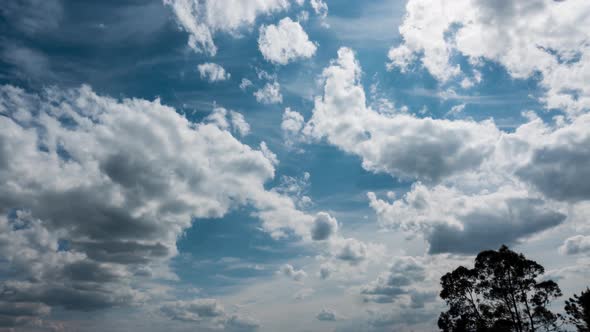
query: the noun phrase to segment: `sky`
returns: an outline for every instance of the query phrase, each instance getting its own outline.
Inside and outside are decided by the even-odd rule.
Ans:
[[[0,9],[0,331],[435,331],[437,318],[446,305],[438,296],[440,276],[461,265],[469,266],[478,252],[506,245],[545,266],[545,277],[558,281],[564,295],[553,306],[559,312],[564,299],[586,288],[590,275],[590,4],[585,0],[366,0],[8,0]]]

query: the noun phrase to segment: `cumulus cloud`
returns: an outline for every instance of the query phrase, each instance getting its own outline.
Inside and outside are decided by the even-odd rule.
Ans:
[[[397,177],[434,181],[438,181],[449,175],[479,166],[492,151],[493,143],[500,138],[500,132],[490,120],[485,122],[439,120],[428,118],[421,119],[407,114],[388,115],[379,113],[366,106],[366,97],[360,82],[361,69],[352,50],[342,47],[338,52],[338,58],[324,70],[322,76],[325,81],[324,95],[316,98],[312,117],[304,129],[304,134],[317,139],[325,138],[330,142],[344,151],[362,157],[363,167],[370,171],[387,173]]]
[[[160,308],[160,312],[165,316],[171,319],[196,324],[205,328],[220,329],[231,331],[255,331],[259,326],[258,322],[252,318],[228,313],[218,301],[214,299],[197,299],[195,300],[181,300],[164,303]]]
[[[504,243],[511,244],[525,237],[558,225],[565,220],[566,215],[552,208],[541,198],[534,198],[526,191],[517,191],[513,189],[504,188],[492,193],[483,193],[476,195],[463,193],[455,189],[442,186],[431,188],[417,183],[404,197],[391,203],[378,199],[375,194],[369,193],[370,204],[377,214],[382,226],[423,234],[430,244],[429,253],[453,252],[457,253],[474,254],[484,248],[493,249]]]
[[[270,83],[266,83],[264,87],[254,92],[254,96],[259,103],[267,104],[271,104],[282,103],[283,97],[280,91],[280,85],[277,81]]]
[[[515,78],[527,78],[537,73],[542,74],[541,85],[548,90],[542,99],[549,108],[563,108],[574,114],[590,107],[590,89],[587,84],[590,61],[590,48],[587,44],[590,28],[590,4],[584,1],[555,1],[535,0],[524,3],[507,1],[501,2],[462,0],[450,2],[443,1],[411,0],[406,5],[406,15],[399,29],[403,42],[389,51],[390,66],[405,71],[418,60],[425,69],[440,81],[446,82],[456,77],[464,77],[473,83],[479,80],[476,74],[472,79],[452,60],[455,53],[465,56],[476,69],[484,60],[500,63]],[[549,24],[552,28],[546,29]]]
[[[163,0],[164,4],[170,6],[180,27],[189,34],[188,46],[197,52],[204,52],[210,55],[215,55],[218,50],[213,40],[214,34],[219,31],[237,35],[240,29],[254,24],[258,16],[283,11],[289,8],[289,0],[207,0],[203,1],[197,0]]]
[[[213,63],[204,63],[198,65],[198,70],[200,74],[201,79],[205,79],[209,82],[215,82],[227,80],[229,79],[231,75],[225,71],[223,67],[217,64]]]
[[[383,246],[371,243],[366,243],[353,238],[345,238],[340,236],[336,236],[331,239],[329,243],[333,257],[354,266],[369,261],[376,261],[381,258],[384,252],[384,248]]]
[[[309,40],[308,36],[299,23],[291,20],[287,16],[276,25],[261,26],[260,31],[260,35],[258,39],[258,46],[260,51],[265,59],[274,63],[284,65],[297,59],[308,58],[314,55],[317,48],[315,44]]]
[[[160,307],[160,311],[165,315],[174,320],[188,321],[197,322],[207,318],[219,317],[225,314],[223,307],[219,304],[217,300],[211,299],[197,299],[199,300],[187,301],[176,301],[164,304]]]
[[[303,117],[300,113],[296,111],[292,111],[288,106],[284,111],[282,118],[281,127],[284,136],[286,140],[287,145],[291,146],[299,139],[301,130],[302,130],[305,122]]]
[[[158,100],[127,99],[119,100],[97,95],[87,86],[70,90],[48,89],[38,96],[12,86],[0,86],[0,230],[0,245],[4,259],[0,267],[14,272],[0,283],[3,302],[33,306],[62,307],[69,310],[90,310],[144,302],[150,295],[136,285],[144,278],[175,279],[168,267],[168,260],[177,253],[176,240],[191,224],[193,218],[222,218],[233,206],[249,204],[262,222],[262,228],[277,238],[287,233],[310,240],[314,216],[300,212],[291,196],[264,188],[265,182],[273,178],[275,161],[268,151],[254,149],[238,141],[226,128],[246,133],[242,117],[218,110],[202,123],[193,123]],[[22,315],[11,314],[14,322],[28,319],[24,310]]]
[[[399,257],[392,265],[389,272],[382,274],[374,281],[364,286],[360,293],[364,295],[366,301],[370,301],[380,303],[390,303],[402,296],[409,295],[411,299],[414,307],[423,307],[424,302],[434,300],[436,293],[428,292],[421,292],[416,289],[415,285],[426,280],[426,266],[418,260],[412,257]],[[417,301],[412,301],[415,297]]]
[[[323,72],[324,94],[316,98],[312,117],[305,125],[301,134],[308,138],[324,139],[346,152],[362,157],[362,166],[369,171],[389,174],[396,178],[418,180],[402,198],[388,202],[369,193],[370,206],[376,211],[380,226],[404,230],[413,235],[421,235],[430,243],[430,253],[454,252],[459,253],[473,253],[482,248],[494,248],[503,243],[515,243],[532,235],[561,224],[566,218],[563,206],[553,201],[575,202],[588,199],[585,181],[574,180],[584,178],[586,168],[576,167],[590,157],[586,149],[588,119],[585,114],[569,120],[562,119],[549,126],[533,114],[525,113],[529,121],[510,134],[499,130],[491,119],[479,122],[471,120],[442,120],[416,117],[405,112],[391,113],[379,112],[366,105],[365,93],[360,81],[361,69],[351,49],[341,48],[337,57]]]
[[[328,13],[328,5],[322,0],[310,0],[310,4],[315,13],[320,16],[320,17],[325,19],[327,17]]]
[[[316,215],[312,229],[312,240],[325,240],[334,235],[338,232],[338,225],[337,220],[328,214],[329,213],[321,212]]]
[[[534,144],[533,150],[528,162],[518,169],[516,174],[523,180],[532,184],[547,196],[557,200],[564,201],[577,202],[590,199],[590,182],[584,180],[590,178],[590,131],[590,114],[582,114],[571,122],[559,127],[553,131],[548,128],[544,128],[547,132],[542,139]]]
[[[590,252],[590,236],[576,235],[565,240],[563,244],[558,250],[563,254],[569,255],[573,255],[580,254]]]
[[[292,265],[288,264],[284,264],[279,270],[278,273],[289,278],[290,278],[295,281],[302,281],[307,275],[307,274],[304,270],[300,269],[300,270],[295,269]]]
[[[321,321],[336,321],[337,319],[337,315],[334,310],[323,308],[316,316],[316,318]]]

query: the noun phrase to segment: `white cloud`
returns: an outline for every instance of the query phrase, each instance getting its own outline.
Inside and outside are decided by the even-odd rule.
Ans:
[[[571,255],[587,253],[590,252],[590,236],[576,235],[565,240],[563,244],[558,250],[563,254]]]
[[[283,97],[280,91],[280,85],[277,81],[265,84],[265,86],[253,93],[257,101],[264,104],[269,104],[282,103]]]
[[[297,59],[309,58],[315,54],[317,48],[315,44],[309,40],[308,36],[299,23],[291,20],[287,16],[276,25],[261,26],[260,31],[260,35],[258,39],[258,43],[259,49],[265,59],[274,63],[284,65]]]
[[[549,205],[547,201],[532,195],[527,191],[508,187],[500,188],[492,193],[467,194],[454,188],[443,186],[427,187],[421,184],[415,184],[410,192],[400,199],[390,203],[376,198],[375,194],[369,194],[370,204],[377,214],[382,226],[424,235],[430,244],[429,253],[438,253],[449,252],[469,254],[475,253],[484,248],[492,249],[504,244],[512,244],[525,237],[558,225],[564,221],[566,216]]]
[[[246,121],[243,115],[240,113],[233,111],[230,112],[230,117],[232,125],[232,126],[237,133],[242,137],[248,135],[250,131],[250,126]]]
[[[493,150],[493,144],[500,138],[500,132],[490,120],[484,122],[439,120],[428,118],[420,119],[408,114],[388,115],[379,113],[366,106],[365,94],[360,82],[361,69],[351,49],[341,48],[338,52],[338,59],[323,71],[322,77],[325,81],[324,95],[316,98],[312,117],[304,129],[304,134],[317,139],[325,137],[327,141],[346,152],[360,156],[363,160],[363,167],[370,171],[387,173],[397,177],[418,179],[428,181],[438,181],[445,177],[464,170],[478,167]]]
[[[234,111],[229,111],[222,107],[215,107],[212,113],[203,120],[208,123],[214,124],[218,127],[223,130],[232,130],[237,133],[242,137],[248,135],[250,131],[250,127],[242,114]]]
[[[301,130],[302,130],[305,122],[303,117],[300,113],[296,111],[292,111],[288,106],[284,111],[282,118],[281,127],[284,136],[286,140],[287,145],[292,146],[299,139]]]
[[[417,180],[410,191],[401,198],[390,202],[379,199],[373,194],[369,195],[371,207],[375,210],[381,226],[403,230],[413,235],[423,236],[429,243],[431,253],[451,252],[460,253],[472,253],[484,247],[494,248],[503,243],[517,243],[537,233],[561,224],[566,219],[564,203],[574,203],[590,199],[585,180],[588,167],[576,167],[589,161],[587,126],[589,117],[584,114],[569,120],[558,118],[554,125],[549,125],[531,113],[523,114],[530,120],[511,133],[500,131],[491,120],[478,122],[471,120],[442,120],[416,117],[406,113],[380,113],[366,105],[365,93],[360,83],[361,70],[351,50],[342,47],[338,53],[338,58],[323,71],[324,95],[316,98],[312,116],[305,126],[302,134],[308,138],[323,139],[346,152],[362,157],[362,166],[369,171],[389,174],[396,178]]]
[[[409,65],[419,58],[423,67],[439,80],[445,82],[452,78],[465,75],[457,64],[453,64],[452,58],[454,53],[459,53],[469,58],[470,62],[476,67],[484,60],[493,61],[502,64],[514,78],[528,78],[538,72],[542,75],[541,85],[548,90],[543,100],[549,108],[562,108],[573,114],[590,107],[590,89],[587,84],[590,62],[590,47],[586,42],[590,36],[590,4],[584,0],[564,1],[553,1],[537,0],[525,2],[494,2],[475,0],[442,1],[412,0],[406,4],[406,15],[403,23],[399,28],[404,42],[389,51],[390,66],[399,68],[403,71],[407,70]],[[480,81],[477,74],[470,81]],[[466,80],[465,87],[470,87],[470,83]]]
[[[282,266],[278,272],[280,274],[287,277],[299,282],[306,278],[307,274],[304,270],[300,269],[300,270],[295,269],[292,265],[288,264],[286,264]]]
[[[328,5],[322,0],[310,0],[310,4],[313,8],[314,12],[322,18],[326,18],[328,14]]]
[[[39,96],[11,86],[1,86],[0,91],[0,223],[0,246],[4,259],[1,268],[12,270],[14,279],[4,279],[0,286],[12,295],[2,298],[5,302],[79,310],[92,310],[143,302],[151,297],[141,282],[150,278],[175,279],[168,267],[169,259],[177,254],[176,240],[191,224],[193,218],[220,218],[237,205],[250,205],[262,222],[261,228],[277,238],[288,233],[310,242],[314,216],[299,211],[294,200],[286,194],[265,189],[265,183],[274,177],[276,158],[263,144],[256,150],[238,141],[227,129],[245,133],[243,119],[220,108],[202,123],[193,123],[158,100],[127,99],[119,100],[97,95],[87,86],[69,90],[49,89]],[[17,321],[25,318],[13,315]],[[60,248],[62,239],[66,246]]]
[[[223,67],[217,64],[213,63],[204,63],[198,65],[198,70],[200,74],[201,79],[204,79],[210,82],[215,82],[228,80],[231,75],[225,71]]]
[[[245,91],[245,90],[253,85],[252,81],[246,78],[243,78],[239,86],[241,90]]]
[[[207,0],[203,1],[197,0],[163,0],[164,4],[170,5],[180,27],[189,34],[189,39],[188,43],[191,48],[198,52],[204,52],[210,55],[216,55],[217,48],[213,41],[213,36],[217,31],[228,32],[236,35],[240,29],[254,24],[258,16],[283,11],[289,8],[289,0]]]

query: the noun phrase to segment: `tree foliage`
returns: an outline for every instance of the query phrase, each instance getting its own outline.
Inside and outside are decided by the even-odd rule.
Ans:
[[[490,250],[479,253],[476,258],[474,268],[470,269],[462,266],[444,275],[441,279],[442,290],[440,294],[450,308],[441,314],[437,325],[445,332],[473,332],[512,331],[516,332],[555,331],[558,327],[559,315],[555,314],[549,309],[549,305],[552,300],[562,295],[560,289],[556,283],[550,280],[538,281],[544,272],[544,267],[534,261],[525,258],[524,255],[513,252],[507,246],[502,246],[498,251]]]
[[[590,332],[590,289],[587,289],[580,294],[581,295],[576,295],[565,302],[566,321],[571,324],[575,326],[579,332]]]

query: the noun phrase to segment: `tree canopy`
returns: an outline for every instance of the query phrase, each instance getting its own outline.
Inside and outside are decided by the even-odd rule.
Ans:
[[[574,295],[574,297],[566,301],[565,307],[566,317],[566,321],[570,323],[575,326],[579,332],[590,332],[590,290],[588,288],[579,295]]]
[[[554,313],[549,309],[549,305],[552,300],[562,295],[559,287],[553,280],[539,280],[544,273],[544,268],[536,262],[528,259],[523,255],[512,251],[507,246],[502,246],[498,251],[491,250],[485,251],[478,254],[472,269],[461,266],[446,274],[441,279],[442,290],[440,295],[449,307],[448,311],[440,313],[438,325],[444,332],[459,332],[468,331],[481,332],[504,331],[524,332],[543,331],[554,331],[558,329],[559,315]]]

